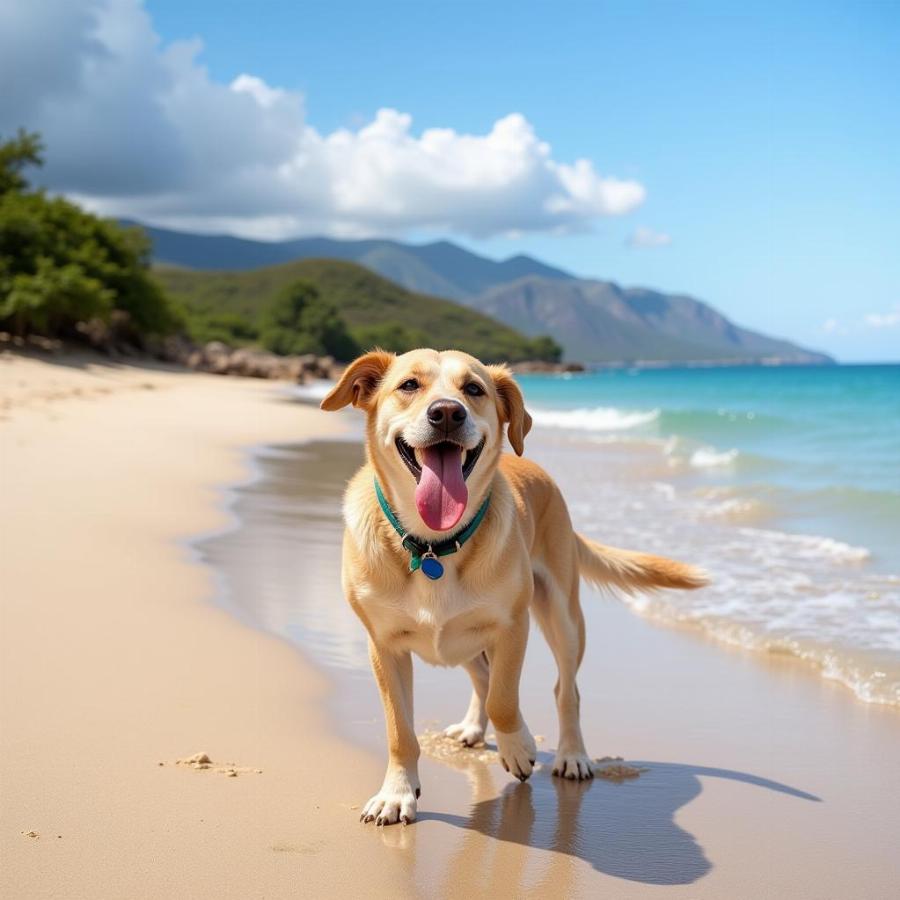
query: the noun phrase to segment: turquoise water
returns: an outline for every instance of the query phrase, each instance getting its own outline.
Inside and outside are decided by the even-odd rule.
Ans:
[[[578,527],[608,542],[674,555],[704,565],[715,578],[711,587],[692,594],[669,594],[627,601],[640,613],[668,621],[696,625],[728,644],[803,657],[869,702],[900,704],[900,366],[622,370],[560,376],[524,376],[520,378],[535,425],[528,450],[560,480]]]
[[[664,439],[672,459],[684,458],[693,470],[706,469],[707,481],[743,488],[768,507],[785,524],[816,526],[827,536],[874,545],[867,548],[882,561],[894,566],[900,559],[900,365],[791,368],[743,368],[611,371],[571,376],[524,376],[520,379],[538,424],[588,433]]]

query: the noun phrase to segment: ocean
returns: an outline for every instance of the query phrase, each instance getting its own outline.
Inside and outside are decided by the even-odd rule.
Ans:
[[[577,528],[605,542],[661,553],[702,565],[712,575],[712,586],[700,591],[624,599],[637,613],[661,621],[698,627],[721,642],[763,652],[789,654],[814,664],[824,677],[840,681],[865,702],[900,705],[900,365],[777,368],[634,369],[520,378],[536,427],[529,449],[559,480]]]

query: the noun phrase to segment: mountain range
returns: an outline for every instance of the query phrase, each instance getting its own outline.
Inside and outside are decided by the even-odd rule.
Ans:
[[[315,237],[276,242],[265,242],[220,235],[200,235],[142,226],[152,241],[155,262],[197,270],[246,270],[303,259],[328,258],[355,262],[412,292],[449,299],[482,312],[528,336],[551,335],[564,349],[564,358],[589,363],[677,363],[698,362],[746,364],[770,363],[819,364],[834,362],[828,355],[738,326],[704,302],[691,297],[641,288],[624,288],[613,282],[581,278],[522,254],[497,262],[444,240],[418,246],[394,240],[343,240]]]

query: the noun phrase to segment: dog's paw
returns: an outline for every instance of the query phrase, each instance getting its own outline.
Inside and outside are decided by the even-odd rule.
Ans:
[[[584,752],[566,752],[559,750],[555,758],[552,771],[553,776],[580,781],[592,779],[594,775],[594,769],[590,757]]]
[[[417,780],[413,782],[405,776],[386,778],[381,790],[366,803],[360,816],[360,821],[367,823],[373,821],[378,825],[389,825],[399,823],[408,824],[416,819],[417,801],[420,791]]]
[[[525,781],[532,773],[536,758],[536,744],[528,728],[524,724],[519,731],[512,733],[505,733],[497,730],[496,734],[498,751],[501,763],[505,769],[521,781]]]
[[[395,791],[387,791],[383,789],[367,802],[359,820],[366,823],[374,821],[376,825],[389,825],[399,823],[408,824],[416,819],[417,803],[415,793],[411,790],[399,792]]]
[[[443,731],[444,735],[458,741],[468,747],[473,747],[483,742],[485,729],[479,724],[464,720],[464,721],[449,726]]]

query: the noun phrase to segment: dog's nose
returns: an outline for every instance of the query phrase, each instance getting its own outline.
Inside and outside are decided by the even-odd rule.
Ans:
[[[446,433],[458,427],[465,421],[467,414],[465,406],[456,400],[448,399],[440,399],[432,402],[427,409],[427,418],[431,425],[442,428]]]

